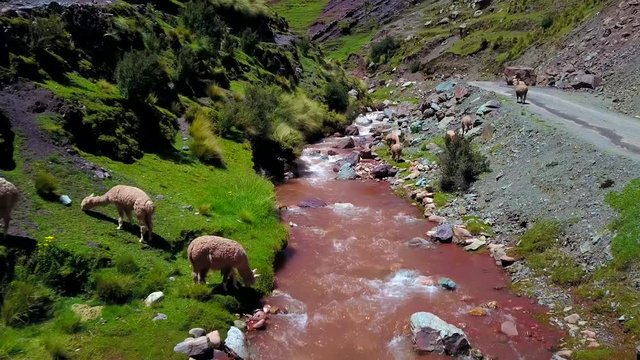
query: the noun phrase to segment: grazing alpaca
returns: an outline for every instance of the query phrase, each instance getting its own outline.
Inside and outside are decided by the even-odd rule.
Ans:
[[[461,121],[461,129],[463,134],[464,134],[469,131],[473,128],[474,122],[473,118],[469,115],[467,115],[463,117]]]
[[[223,277],[223,288],[226,292],[226,284],[229,279],[233,280],[233,286],[237,288],[237,280],[234,275],[234,269],[237,269],[246,287],[254,284],[255,279],[260,275],[256,273],[256,269],[251,270],[249,266],[247,255],[243,247],[236,241],[216,236],[202,236],[193,240],[188,247],[188,258],[192,266],[192,276],[195,283],[204,283],[209,270],[220,270]]]
[[[457,138],[457,133],[453,130],[450,130],[446,131],[446,137],[450,139],[449,140],[453,141],[454,140]]]
[[[16,186],[10,182],[0,177],[0,218],[4,219],[4,227],[3,238],[6,238],[8,231],[11,218],[11,214],[17,203],[20,196],[20,194]]]
[[[519,103],[521,103],[525,104],[528,91],[528,87],[525,82],[516,77],[515,76],[512,82],[515,88],[516,95],[518,104]]]
[[[397,143],[398,144],[393,144],[391,147],[392,159],[397,162],[399,162],[402,152],[403,148],[401,144]]]
[[[389,147],[390,145],[390,147],[395,144],[400,144],[400,140],[399,135],[393,132],[386,135],[385,140],[385,141]]]
[[[108,191],[103,196],[95,196],[92,194],[82,200],[81,207],[83,211],[88,210],[97,206],[102,206],[110,204],[115,204],[117,208],[119,216],[117,229],[122,229],[123,221],[123,217],[126,215],[130,223],[133,223],[131,213],[134,212],[138,220],[141,231],[140,243],[144,241],[144,234],[148,232],[148,240],[150,241],[152,237],[152,218],[155,211],[155,207],[149,196],[143,191],[135,187],[123,185],[116,185]]]

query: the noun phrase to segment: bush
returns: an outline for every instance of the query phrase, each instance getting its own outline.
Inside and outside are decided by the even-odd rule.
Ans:
[[[37,255],[30,264],[30,270],[40,278],[42,282],[58,291],[64,295],[75,295],[83,291],[88,280],[89,276],[97,261],[87,255],[83,255],[76,252],[72,252],[62,248],[54,243],[52,239],[47,238],[39,244]]]
[[[115,258],[115,263],[117,271],[122,274],[137,274],[140,269],[132,255],[128,254],[122,254]]]
[[[541,21],[540,26],[545,30],[550,29],[554,22],[554,19],[552,15],[546,15]]]
[[[550,248],[555,244],[556,238],[560,235],[561,229],[560,224],[557,222],[552,220],[540,219],[520,237],[520,240],[518,246],[518,252],[522,255],[541,253]]]
[[[201,204],[198,208],[199,214],[200,214],[207,217],[211,215],[210,211],[211,207],[211,205],[209,204]]]
[[[240,41],[240,45],[243,51],[249,55],[253,55],[256,48],[259,42],[258,37],[256,33],[250,29],[245,29],[241,34]]]
[[[157,55],[144,51],[132,51],[125,54],[122,59],[118,64],[116,70],[116,78],[121,95],[125,98],[133,101],[144,102],[151,93],[160,94],[165,98],[172,93],[168,87],[169,79]],[[164,103],[161,98],[161,103]]]
[[[387,61],[393,56],[400,45],[393,37],[387,36],[382,40],[373,44],[371,47],[370,53],[371,61],[375,63],[379,63],[382,56],[385,56],[385,61]]]
[[[104,272],[96,275],[95,288],[95,293],[99,298],[107,303],[114,304],[122,304],[127,302],[133,298],[136,285],[133,277],[129,275],[124,275]]]
[[[417,60],[412,62],[409,65],[409,70],[411,73],[415,73],[420,71],[421,70],[422,64],[420,61]]]
[[[328,82],[325,88],[325,101],[329,107],[329,109],[340,112],[345,112],[349,104],[349,98],[347,86],[339,82],[333,80]]]
[[[8,326],[21,326],[42,321],[50,317],[52,312],[53,298],[53,293],[48,289],[36,282],[27,282],[15,280],[9,286],[2,305],[1,314],[3,323]]]
[[[50,355],[52,360],[64,360],[71,359],[71,354],[66,350],[64,345],[64,341],[51,335],[45,339],[44,344],[45,348]]]
[[[55,317],[55,327],[64,333],[69,334],[73,334],[77,333],[81,331],[83,326],[80,316],[70,310],[66,310]]]
[[[214,43],[218,50],[222,41],[226,34],[226,26],[222,19],[216,14],[216,9],[207,1],[199,0],[197,1],[189,1],[184,7],[180,15],[180,18],[185,27],[198,34],[209,37]]]
[[[214,134],[210,120],[203,116],[197,116],[190,125],[189,132],[192,138],[189,147],[192,153],[203,162],[209,164],[219,167],[224,167],[224,163],[222,155],[222,151]]]
[[[65,31],[63,22],[61,18],[55,15],[51,15],[48,17],[39,17],[29,24],[29,46],[32,51],[41,50],[50,50],[64,45],[65,42],[68,42],[68,37]]]
[[[447,191],[466,191],[481,173],[489,170],[489,166],[486,157],[473,148],[470,141],[462,136],[456,136],[453,140],[445,136],[445,144],[443,153],[439,155],[440,162],[441,174],[440,185],[442,190]]]
[[[38,194],[42,196],[51,196],[55,195],[59,188],[59,183],[57,179],[51,174],[43,170],[37,172],[34,178],[35,187]]]

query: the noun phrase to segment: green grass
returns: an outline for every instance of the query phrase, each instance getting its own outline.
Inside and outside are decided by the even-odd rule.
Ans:
[[[465,226],[473,235],[486,234],[492,235],[494,233],[492,228],[490,224],[485,223],[482,219],[476,216],[464,216],[463,219]]]
[[[606,198],[607,203],[613,208],[619,212],[619,216],[610,226],[611,230],[615,231],[616,235],[611,246],[614,257],[614,261],[617,266],[622,267],[636,261],[640,255],[640,214],[640,206],[637,201],[640,191],[640,179],[635,179],[628,184],[621,192],[611,192]]]
[[[589,349],[579,350],[575,353],[573,358],[576,360],[607,360],[617,358],[616,353],[613,349],[603,348],[599,349]]]
[[[54,138],[62,137],[66,134],[62,126],[62,120],[59,116],[55,116],[46,114],[42,114],[37,117],[38,123],[42,130],[46,131],[51,136]]]
[[[253,288],[263,293],[271,289],[273,282],[273,263],[275,254],[286,242],[287,231],[279,222],[274,209],[274,188],[269,181],[255,174],[252,168],[251,153],[247,144],[221,140],[228,169],[222,170],[204,165],[191,158],[178,159],[149,154],[136,163],[128,165],[101,157],[83,154],[89,160],[108,169],[114,177],[104,183],[95,183],[89,174],[75,171],[73,166],[56,157],[49,157],[43,166],[59,178],[62,191],[73,199],[72,207],[64,207],[58,203],[45,201],[36,195],[31,176],[31,165],[27,166],[23,158],[22,139],[17,137],[16,169],[2,174],[20,187],[27,205],[17,212],[28,213],[33,225],[27,229],[43,245],[46,237],[51,236],[47,242],[51,248],[61,248],[80,257],[106,259],[107,272],[113,272],[119,263],[122,273],[139,266],[140,271],[125,277],[134,284],[132,301],[121,305],[106,305],[101,321],[89,321],[78,326],[68,312],[73,303],[104,304],[94,294],[91,280],[81,298],[61,297],[56,303],[57,315],[45,323],[18,328],[0,326],[0,358],[25,359],[51,359],[50,352],[70,352],[74,359],[160,358],[165,359],[183,359],[172,351],[173,345],[185,338],[189,329],[198,326],[209,330],[218,329],[224,333],[235,317],[229,311],[237,311],[237,301],[227,296],[208,296],[202,301],[186,296],[182,289],[192,284],[190,267],[184,249],[187,239],[199,234],[218,234],[241,242],[247,251],[252,268],[257,268],[262,275]],[[102,193],[115,184],[130,184],[144,189],[154,200],[157,209],[154,218],[154,232],[159,241],[147,246],[139,243],[137,227],[127,231],[115,230],[116,209],[112,206],[95,209],[113,220],[92,217],[80,211],[79,204],[83,196]],[[150,309],[141,302],[148,293],[160,289],[165,292],[165,299]],[[197,216],[195,209],[202,203],[211,204],[212,212],[210,217]],[[208,291],[221,280],[220,274],[211,273],[209,277]],[[151,320],[159,312],[166,314],[169,320],[155,322]],[[171,275],[176,281],[168,281]]]
[[[374,35],[373,30],[368,32],[364,32],[347,35],[341,37],[335,41],[326,44],[327,57],[334,60],[343,61],[351,54],[360,53],[363,47],[371,42]]]
[[[555,246],[557,237],[560,235],[561,225],[555,221],[547,219],[541,219],[537,221],[520,237],[520,241],[517,248],[518,253],[523,256],[541,253]]]
[[[303,35],[320,15],[328,2],[328,0],[281,0],[273,5],[271,5],[278,15],[282,16],[287,20],[292,31]]]
[[[455,198],[455,195],[453,194],[448,193],[444,192],[436,192],[433,197],[434,203],[438,208],[446,206],[447,204]]]

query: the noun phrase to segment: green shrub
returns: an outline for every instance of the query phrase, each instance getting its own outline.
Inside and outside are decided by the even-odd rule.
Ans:
[[[442,190],[447,191],[466,191],[481,173],[489,170],[489,165],[485,156],[473,148],[470,141],[462,136],[457,136],[452,139],[448,137],[445,137],[444,151],[439,156],[441,174],[440,175],[440,185]]]
[[[28,282],[16,280],[12,282],[9,286],[2,305],[1,312],[3,323],[8,326],[21,326],[42,321],[50,317],[52,313],[53,295],[51,291],[38,283],[34,281]]]
[[[203,116],[199,116],[194,119],[189,128],[189,134],[191,135],[192,139],[189,146],[192,153],[203,162],[209,164],[220,167],[224,167],[224,162],[222,154],[222,151],[214,134],[210,120]]]
[[[211,205],[209,204],[201,204],[198,208],[199,215],[200,214],[204,216],[211,216]]]
[[[128,254],[122,254],[115,258],[115,265],[118,272],[122,274],[137,274],[140,269],[132,255]]]
[[[143,295],[148,294],[152,292],[164,290],[167,285],[169,275],[166,269],[156,264],[149,269],[141,280],[140,288]]]
[[[129,275],[123,275],[115,273],[103,272],[96,275],[95,284],[95,293],[99,298],[107,303],[116,304],[122,304],[127,302],[133,298],[136,285],[133,277]]]
[[[160,94],[165,98],[172,92],[168,87],[169,79],[157,55],[144,51],[132,51],[125,54],[116,67],[116,78],[121,95],[126,99],[140,102],[144,102],[151,93]]]
[[[259,42],[258,36],[253,30],[249,29],[245,29],[241,34],[240,39],[240,45],[244,52],[250,55],[253,55]]]
[[[559,223],[555,221],[546,219],[540,219],[533,224],[521,237],[517,249],[518,253],[524,256],[537,253],[541,253],[554,246],[558,237],[561,233],[561,227]]]
[[[66,349],[63,340],[53,336],[54,335],[50,335],[45,339],[44,344],[45,348],[50,355],[52,360],[64,360],[71,359],[71,355]]]
[[[43,49],[48,50],[63,46],[65,42],[68,42],[68,36],[65,31],[64,24],[59,16],[55,15],[51,15],[48,17],[36,17],[34,21],[29,24],[29,45],[32,51]]]
[[[551,15],[545,15],[547,16],[543,17],[540,23],[541,27],[545,30],[549,29],[553,24],[554,20],[553,16]]]
[[[226,26],[222,19],[217,14],[215,9],[210,2],[201,0],[187,2],[180,15],[180,20],[185,27],[198,34],[209,37],[219,49],[222,40],[226,34]]]
[[[200,301],[207,301],[211,299],[213,295],[212,292],[211,287],[204,284],[196,284],[189,282],[184,284],[178,288],[178,296],[185,298],[192,299]]]
[[[30,270],[40,278],[42,282],[64,295],[75,295],[83,291],[88,280],[91,272],[96,266],[97,260],[88,255],[70,251],[57,245],[53,237],[48,237],[39,243],[38,247],[38,251],[33,262],[30,263]]]
[[[81,331],[83,327],[81,317],[72,311],[70,310],[66,310],[59,314],[55,318],[55,327],[64,333],[69,334],[73,334],[77,333]]]
[[[412,73],[416,73],[420,71],[422,67],[422,63],[418,60],[414,60],[416,61],[412,61],[409,65],[409,71]]]
[[[342,112],[346,111],[346,110],[349,105],[348,87],[338,81],[332,80],[325,85],[325,100],[330,109],[335,111]]]
[[[385,56],[385,61],[388,61],[395,53],[399,49],[400,45],[394,38],[390,36],[386,36],[383,40],[375,43],[371,46],[370,55],[372,62],[379,63],[382,56]]]
[[[43,196],[50,196],[55,195],[59,188],[59,181],[51,174],[43,170],[39,170],[34,177],[34,182],[37,193]]]

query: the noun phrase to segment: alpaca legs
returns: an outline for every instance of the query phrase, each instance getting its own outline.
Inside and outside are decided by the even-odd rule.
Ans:
[[[125,211],[123,207],[116,205],[119,216],[118,219],[118,225],[117,229],[120,230],[122,229],[123,223],[123,218],[125,214]]]

